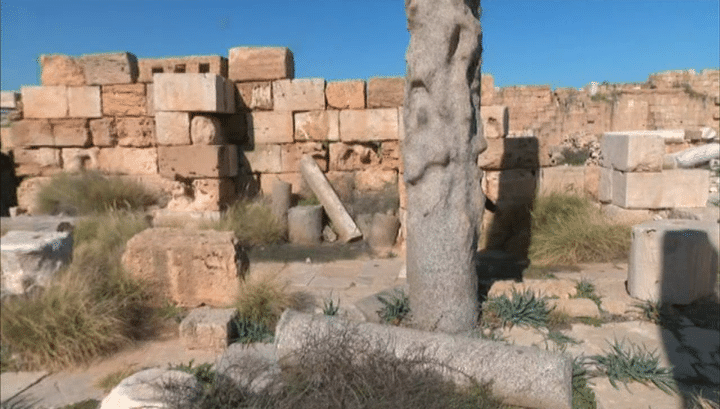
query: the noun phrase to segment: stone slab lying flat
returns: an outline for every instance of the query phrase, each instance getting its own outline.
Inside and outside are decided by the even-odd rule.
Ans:
[[[0,374],[0,402],[5,403],[9,402],[14,397],[18,394],[34,385],[48,375],[48,372],[44,371],[39,371],[35,372],[4,372]]]
[[[191,311],[185,319],[181,322],[179,330],[181,339],[186,349],[199,349],[222,350],[227,347],[232,336],[232,331],[231,322],[237,315],[237,310],[233,308],[221,309],[214,309],[207,307],[201,307]]]

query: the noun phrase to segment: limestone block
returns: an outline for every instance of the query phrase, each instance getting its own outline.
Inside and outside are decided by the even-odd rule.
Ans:
[[[367,108],[395,108],[403,105],[404,95],[405,79],[402,77],[383,78],[375,77],[369,79],[367,83]]]
[[[487,149],[478,156],[478,165],[481,169],[488,170],[517,169],[536,169],[540,167],[539,163],[538,140],[534,137],[521,137],[517,138],[496,138],[487,140]]]
[[[102,86],[102,107],[103,115],[110,116],[142,116],[147,115],[146,100],[147,102],[145,84],[139,83],[136,84],[106,85]]]
[[[706,205],[708,199],[709,183],[709,171],[701,169],[673,169],[655,173],[633,172],[629,173],[613,171],[612,180],[612,203],[618,206],[626,208],[636,208],[657,209],[681,207],[702,207]]]
[[[652,300],[672,304],[689,304],[698,299],[713,294],[717,279],[720,232],[718,223],[692,220],[657,220],[633,226],[631,250],[628,271],[627,289],[631,296],[643,300]]]
[[[317,142],[305,142],[301,143],[297,143],[284,145],[281,146],[281,162],[282,168],[281,173],[300,172],[300,160],[305,155],[310,155],[315,161],[321,170],[324,172],[328,170],[328,151],[324,144]]]
[[[395,243],[400,223],[397,216],[380,213],[375,213],[372,217],[372,223],[368,240],[368,242],[373,249],[391,248]]]
[[[265,112],[259,111],[247,114],[248,122],[248,134],[251,143],[258,144],[285,143],[293,143],[293,119],[292,112],[286,111],[271,111]]]
[[[565,279],[549,280],[529,279],[522,282],[516,282],[512,280],[502,280],[494,282],[488,292],[488,297],[498,297],[502,295],[512,298],[512,293],[513,289],[519,293],[530,291],[537,297],[557,297],[562,300],[566,300],[577,295],[576,281]]]
[[[596,200],[599,200],[599,194],[601,174],[601,167],[593,165],[585,165],[584,168],[584,192],[590,197]]]
[[[18,176],[48,176],[61,172],[60,150],[53,148],[42,148],[34,149],[18,148],[13,151],[15,165],[16,163],[15,174]]]
[[[665,152],[663,139],[659,136],[655,135],[624,134],[616,133],[604,133],[601,143],[601,148],[604,167],[625,172],[661,172],[663,163],[663,156]]]
[[[191,145],[190,126],[190,113],[184,112],[175,112],[165,111],[163,112],[157,112],[155,116],[156,132],[156,136],[158,145]]]
[[[342,110],[339,117],[340,125],[340,140],[344,142],[366,142],[371,141],[394,140],[398,140],[398,112],[397,108],[380,108],[378,109],[354,110]]]
[[[373,147],[360,144],[333,143],[329,145],[330,166],[330,170],[335,171],[352,171],[370,168],[375,168],[380,164],[381,158]]]
[[[398,138],[401,142],[405,139],[405,128],[404,126],[403,107],[399,107],[398,110]]]
[[[325,110],[325,80],[320,78],[308,78],[306,79],[287,79],[274,81],[272,86],[273,100],[273,108],[278,111],[300,111]]]
[[[533,200],[535,196],[538,180],[537,170],[517,169],[510,169],[501,171],[486,171],[482,180],[482,188],[488,198],[496,202],[499,200],[516,201],[520,202]]]
[[[273,110],[272,86],[271,82],[264,81],[262,82],[241,82],[235,84],[238,91],[238,97],[237,106],[239,110]]]
[[[259,178],[260,190],[264,196],[270,196],[272,193],[272,189],[276,181],[281,181],[291,185],[291,193],[298,196],[309,189],[306,185],[300,172],[293,172],[291,173],[260,173]]]
[[[482,106],[490,106],[493,102],[495,95],[494,79],[492,75],[486,74],[481,74],[481,102]]]
[[[21,87],[23,106],[23,114],[25,118],[66,118],[68,115],[68,99],[66,86],[59,85],[57,86],[37,86]]]
[[[316,245],[320,243],[322,235],[323,206],[319,205],[311,206],[296,206],[289,209],[288,214],[288,229],[289,241],[295,244],[312,245]]]
[[[399,207],[402,209],[407,209],[407,197],[406,184],[404,179],[404,175],[402,173],[399,175],[398,182],[398,189],[399,203]]]
[[[138,147],[150,147],[156,145],[155,132],[155,123],[153,117],[121,117],[115,119],[115,129],[119,146]]]
[[[381,168],[385,170],[394,170],[403,172],[400,147],[400,143],[397,141],[383,141],[378,149],[378,153],[380,156]]]
[[[77,172],[85,170],[94,170],[98,169],[98,156],[99,148],[95,147],[85,149],[81,148],[65,148],[61,149],[61,154],[63,170],[67,172]]]
[[[8,155],[10,151],[14,149],[12,141],[11,128],[5,127],[0,127],[0,152]]]
[[[297,141],[339,141],[339,111],[335,110],[315,110],[317,111],[299,112],[294,114],[294,139]]]
[[[327,83],[325,93],[328,107],[336,109],[365,109],[365,81],[361,80],[348,80],[346,81],[333,81]]]
[[[172,197],[167,206],[167,210],[175,212],[196,212],[219,211],[223,210],[237,198],[235,181],[231,178],[204,178],[193,180],[189,190],[184,186],[172,192]]]
[[[90,145],[91,141],[88,126],[88,121],[85,119],[59,119],[51,122],[54,139],[54,145],[60,147],[85,147]]]
[[[613,175],[614,171],[612,169],[601,167],[600,170],[600,174],[598,190],[598,200],[602,203],[611,203],[613,200]]]
[[[67,87],[69,116],[75,118],[97,118],[102,117],[100,91],[100,87],[96,86],[87,86],[83,87]]]
[[[206,307],[201,307],[192,310],[183,320],[180,324],[179,329],[180,337],[183,344],[186,349],[202,349],[222,351],[228,346],[233,335],[232,330],[232,321],[237,317],[238,311],[234,308],[218,309]]]
[[[572,317],[585,317],[600,318],[600,312],[596,304],[592,300],[585,298],[576,298],[572,299],[554,299],[548,300],[548,307],[554,307],[556,311],[564,313]]]
[[[397,177],[398,173],[396,171],[388,170],[383,171],[371,170],[362,170],[355,172],[355,181],[354,181],[356,189],[360,191],[375,191],[384,190],[389,185],[397,185]]]
[[[158,173],[158,152],[156,148],[109,147],[111,148],[101,148],[98,150],[97,157],[98,168],[104,172],[118,174],[141,174],[152,175]]]
[[[15,147],[48,146],[55,146],[54,139],[51,126],[48,120],[36,120],[24,119],[13,124],[12,128],[9,128],[11,144]]]
[[[172,228],[152,228],[139,233],[129,240],[122,258],[123,265],[130,276],[143,280],[146,284],[146,289],[156,297],[154,301],[160,303],[163,297],[181,306],[196,307],[204,303],[209,306],[225,306],[233,302],[239,289],[239,279],[244,273],[238,263],[242,255],[240,247],[232,232],[221,232],[209,230],[192,230]]]
[[[233,83],[226,79],[215,74],[154,74],[153,104],[155,111],[179,111],[200,112],[235,113],[235,89]]]
[[[509,124],[509,114],[507,106],[482,106],[480,110],[483,126],[483,130],[485,138],[503,138],[508,134]]]
[[[619,131],[607,132],[604,134],[617,135],[626,135],[643,137],[652,136],[656,136],[661,138],[665,144],[670,144],[683,143],[685,140],[685,129],[659,129],[657,130],[641,130]]]
[[[253,151],[244,151],[243,153],[252,173],[279,173],[283,170],[282,161],[282,148],[280,145],[272,144],[255,144]]]
[[[147,115],[151,116],[155,116],[154,101],[154,85],[151,83],[147,84],[146,85],[146,107]]]
[[[234,177],[238,172],[238,154],[236,146],[232,145],[192,145],[188,146],[158,146],[158,156],[159,174],[169,178],[182,177],[205,178]]]
[[[653,219],[654,213],[647,209],[626,209],[609,203],[601,205],[601,211],[603,215],[614,222],[632,225],[644,222]]]
[[[86,55],[79,58],[78,61],[82,67],[85,78],[85,84],[90,85],[127,84],[136,82],[138,75],[138,64],[136,56],[130,53],[123,52],[121,53],[113,53]]]
[[[20,94],[16,92],[12,91],[0,91],[0,108],[5,109],[10,109],[12,110],[20,108],[19,100],[20,102]]]
[[[285,47],[237,47],[229,49],[229,63],[228,76],[231,81],[251,81],[285,79],[294,77],[294,64],[292,51]]]
[[[73,240],[70,232],[37,232],[14,230],[5,234],[0,242],[0,252],[2,256],[2,269],[0,294],[4,296],[9,294],[20,295],[25,294],[39,287],[48,287],[55,273],[71,262],[73,247]]]
[[[41,188],[50,181],[50,177],[40,176],[42,177],[32,177],[24,178],[19,184],[16,192],[17,198],[18,208],[31,215],[39,214],[39,210],[37,206],[37,195]]]
[[[138,82],[149,83],[153,83],[153,75],[157,73],[211,73],[227,78],[228,74],[228,62],[227,58],[217,55],[212,55],[208,56],[195,56],[168,58],[144,58],[138,59]]]
[[[201,115],[198,115],[192,118],[190,131],[191,139],[193,144],[204,145],[219,145],[225,143],[222,126],[219,118]]]
[[[564,193],[573,192],[579,195],[583,194],[584,190],[585,172],[584,167],[578,166],[560,166],[558,167],[547,167],[540,169],[539,190],[541,195],[547,195],[551,193]]]
[[[40,60],[42,71],[41,79],[42,85],[49,86],[56,85],[77,86],[81,86],[85,85],[85,78],[82,66],[77,60],[72,57],[64,55],[41,55]]]
[[[106,117],[107,118],[93,119],[89,121],[89,127],[93,145],[98,146],[113,146],[116,142],[117,136],[114,119]]]
[[[164,407],[169,392],[161,385],[172,384],[187,390],[197,390],[199,382],[193,375],[183,371],[158,368],[153,368],[140,371],[124,379],[106,395],[98,407],[100,409],[129,409],[147,407]],[[190,400],[184,397],[179,401],[183,404],[191,404]]]

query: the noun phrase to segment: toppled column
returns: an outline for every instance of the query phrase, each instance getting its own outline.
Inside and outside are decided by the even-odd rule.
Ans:
[[[716,143],[710,143],[708,144],[691,148],[666,156],[670,157],[663,160],[670,163],[671,167],[692,168],[701,164],[708,162],[712,159],[720,158],[720,144]]]
[[[323,206],[341,240],[347,242],[361,238],[362,234],[342,203],[313,158],[308,155],[303,155],[301,162],[301,173],[311,189]]]
[[[483,195],[480,186],[481,172],[477,165],[478,156],[487,146],[483,136],[480,112],[480,86],[481,28],[479,22],[479,0],[406,0],[406,10],[411,38],[406,58],[408,69],[406,80],[403,116],[405,135],[403,150],[407,201],[407,268],[413,324],[422,329],[457,332],[470,329],[476,324],[479,312],[475,263],[478,236],[477,223],[482,219]]]
[[[492,393],[506,404],[543,409],[570,409],[572,396],[572,368],[571,359],[558,354],[536,348],[511,346],[496,342],[463,336],[421,331],[412,329],[380,324],[350,322],[337,317],[306,314],[286,309],[277,324],[275,342],[279,359],[292,361],[294,352],[310,341],[319,337],[336,338],[349,333],[361,338],[360,342],[366,341],[370,345],[385,349],[400,358],[410,356],[420,351],[428,351],[436,361],[442,363],[438,369],[443,376],[461,385],[467,385],[470,377],[480,384],[488,383]]]

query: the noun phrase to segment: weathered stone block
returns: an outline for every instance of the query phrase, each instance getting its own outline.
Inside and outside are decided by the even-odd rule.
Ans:
[[[643,137],[654,136],[660,137],[664,142],[666,144],[684,143],[685,137],[685,129],[659,129],[657,130],[638,130],[605,132],[605,134],[614,135],[626,135]]]
[[[598,200],[602,203],[611,203],[613,200],[613,175],[614,171],[612,169],[601,167],[600,170],[600,174],[598,190]]]
[[[509,124],[509,114],[507,106],[483,106],[480,110],[483,126],[484,138],[503,138],[508,134]]]
[[[362,142],[388,140],[394,140],[398,139],[398,110],[395,108],[380,108],[378,109],[354,110],[342,110],[339,117],[340,123],[340,140],[344,142]]]
[[[238,315],[237,309],[233,308],[221,309],[212,309],[208,307],[200,307],[192,310],[183,320],[180,324],[179,329],[180,337],[183,344],[186,349],[201,349],[221,351],[225,349],[229,345],[232,335],[232,322]]]
[[[208,178],[231,177],[236,176],[238,171],[238,156],[237,147],[233,145],[192,145],[188,146],[158,146],[158,162],[160,174],[169,178],[175,178],[176,176],[198,178]]]
[[[537,297],[556,297],[560,299],[566,300],[577,295],[577,284],[574,280],[565,279],[549,280],[529,279],[522,282],[516,282],[512,280],[502,280],[494,282],[488,292],[488,297],[497,297],[504,295],[512,299],[513,294],[513,290],[521,294],[527,291],[531,292]]]
[[[25,119],[15,123],[9,130],[11,144],[15,147],[52,146],[54,146],[54,138],[51,125],[48,120],[31,120]]]
[[[229,49],[229,64],[228,75],[230,80],[235,81],[251,81],[285,79],[294,77],[294,64],[292,51],[285,47],[237,47]]]
[[[272,144],[255,144],[253,151],[244,151],[243,153],[251,172],[254,173],[280,173],[282,170],[282,149],[280,145]]]
[[[339,111],[335,110],[316,110],[318,111],[300,112],[294,114],[295,136],[295,141],[306,141],[310,140],[315,141],[335,141],[339,140]]]
[[[80,86],[85,85],[85,78],[82,66],[77,60],[72,57],[64,55],[43,55],[39,58],[42,69],[41,81],[43,85],[48,86],[58,85],[75,86]]]
[[[328,107],[338,109],[365,109],[365,81],[361,80],[349,80],[347,81],[338,81],[328,82],[326,86],[325,93]]]
[[[273,108],[278,111],[300,111],[325,110],[325,80],[320,78],[307,78],[309,79],[280,80],[274,81],[272,86],[273,100]]]
[[[654,135],[637,135],[614,133],[605,133],[602,138],[601,147],[604,167],[625,172],[661,172],[663,163],[663,156],[665,152],[664,141],[660,136]]]
[[[482,188],[487,198],[494,201],[503,200],[519,202],[531,202],[535,197],[538,180],[538,171],[525,169],[509,169],[501,171],[485,171],[482,183]]]
[[[236,87],[238,91],[238,96],[237,107],[241,110],[273,110],[272,86],[271,82],[263,81],[265,82],[246,82],[236,83]]]
[[[191,145],[190,126],[190,113],[184,112],[167,112],[157,112],[155,116],[156,132],[157,141],[158,145]]]
[[[29,87],[21,87],[23,106],[23,114],[25,118],[66,118],[68,115],[68,99],[66,86],[31,86]]]
[[[226,79],[214,74],[155,74],[153,91],[154,97],[153,106],[156,111],[179,111],[202,112],[235,113],[235,89],[233,83]]]
[[[102,110],[104,115],[109,116],[142,116],[147,115],[146,100],[147,102],[145,84],[139,83],[140,84],[102,85]]]
[[[377,169],[381,162],[381,156],[373,147],[360,144],[333,143],[329,145],[330,171],[352,171],[366,169]]]
[[[26,294],[39,287],[48,287],[54,275],[71,261],[73,248],[73,240],[70,232],[36,232],[15,230],[5,234],[0,242],[0,252],[2,256],[2,264],[0,294],[4,296],[9,294],[18,295]]]
[[[545,167],[540,170],[539,189],[541,195],[547,195],[551,193],[566,193],[573,192],[579,195],[583,194],[584,190],[585,172],[584,167],[576,166],[561,166],[559,167]]]
[[[635,298],[673,304],[689,304],[698,299],[713,294],[717,278],[720,231],[718,223],[689,220],[658,220],[633,226],[630,260],[628,268],[627,288],[630,295]]]
[[[577,298],[573,299],[552,299],[548,301],[548,307],[554,307],[556,311],[564,313],[571,317],[585,317],[600,318],[600,312],[596,304],[592,300],[585,298]]]
[[[172,192],[172,197],[167,206],[167,210],[175,212],[215,212],[223,210],[237,199],[235,181],[231,178],[202,178],[198,179],[194,179],[189,189],[185,186]]]
[[[152,117],[123,117],[115,119],[115,129],[119,146],[140,147],[150,147],[156,145],[155,132],[155,123]]]
[[[88,121],[85,119],[59,119],[51,122],[55,146],[62,147],[85,147],[90,145],[91,141],[88,126]]]
[[[146,107],[147,115],[150,116],[155,116],[154,99],[154,84],[150,83],[146,85]]]
[[[252,145],[253,144],[293,143],[293,119],[292,112],[286,111],[274,111],[264,112],[254,112],[247,114],[248,122],[248,135]]]
[[[401,158],[400,143],[397,141],[386,141],[382,142],[378,150],[378,154],[380,155],[381,168],[385,170],[398,170],[403,173],[402,159]]]
[[[2,127],[0,130],[0,152],[7,154],[14,148],[12,141],[11,129],[7,127]]]
[[[61,148],[61,154],[63,170],[67,172],[75,172],[98,169],[98,156],[99,148],[95,147],[85,149],[81,148]]]
[[[150,175],[158,173],[158,155],[157,148],[112,147],[112,148],[100,148],[97,155],[98,168],[103,172],[121,174],[145,174]]]
[[[390,185],[397,185],[397,178],[398,172],[389,170],[384,171],[370,170],[362,170],[355,172],[354,180],[355,188],[360,191],[377,191],[386,189]]]
[[[584,168],[584,190],[587,195],[595,200],[599,200],[599,196],[601,173],[601,167],[593,165],[585,165]]]
[[[196,115],[191,122],[191,131],[190,131],[192,143],[200,145],[219,145],[225,143],[225,139],[223,133],[223,129],[219,118],[201,115]]]
[[[398,110],[398,139],[402,142],[405,138],[405,131],[403,113],[403,107],[399,107]]]
[[[145,83],[153,83],[153,74],[160,73],[211,73],[227,78],[228,74],[228,62],[227,58],[217,55],[209,56],[194,56],[170,58],[144,58],[138,59],[138,69],[139,73],[137,81]]]
[[[709,171],[700,169],[674,169],[656,173],[633,172],[629,173],[613,171],[612,186],[613,204],[626,208],[640,208],[655,209],[685,207],[702,207],[707,204],[709,187]]]
[[[100,87],[96,86],[89,86],[85,87],[67,87],[69,116],[75,118],[98,118],[102,116],[101,108]]]
[[[298,143],[282,145],[281,155],[282,173],[299,172],[300,170],[300,161],[304,154],[310,155],[315,161],[323,172],[328,171],[328,150],[322,143],[316,142],[307,142],[303,143]]]
[[[93,119],[89,121],[89,127],[93,145],[98,146],[113,146],[116,142],[117,135],[115,128],[115,122],[113,118],[107,118]]]
[[[18,207],[22,210],[31,215],[39,214],[39,209],[37,206],[37,196],[41,188],[49,182],[51,178],[42,176],[40,177],[32,177],[24,178],[19,184],[16,192]]]
[[[18,176],[49,176],[57,173],[61,171],[60,150],[53,148],[44,148],[32,149],[18,148],[13,151],[15,165],[16,163],[15,174]]]
[[[20,105],[19,100],[20,102],[20,94],[16,92],[12,91],[0,91],[0,108],[5,109],[12,109],[10,110],[18,109]]]
[[[194,307],[204,304],[211,306],[225,306],[231,304],[236,296],[239,288],[239,279],[243,273],[238,262],[241,250],[232,232],[220,232],[209,230],[194,230],[167,228],[152,228],[139,233],[129,240],[122,258],[123,265],[130,276],[144,281],[149,292],[155,296],[153,300],[159,305],[166,299],[181,306]]]
[[[123,52],[121,53],[114,53],[87,55],[81,57],[77,60],[82,67],[85,78],[85,84],[90,85],[127,84],[136,82],[138,75],[138,64],[136,56],[130,53]]]
[[[272,188],[275,181],[282,181],[291,185],[291,193],[298,195],[308,191],[309,188],[306,185],[300,172],[293,172],[291,173],[261,173],[259,177],[260,189],[264,196],[270,196],[272,193]]]
[[[404,93],[405,79],[401,77],[383,78],[374,77],[368,80],[367,85],[367,108],[396,108],[403,105]]]
[[[539,151],[537,138],[533,137],[524,137],[520,138],[496,138],[487,140],[487,149],[478,156],[478,166],[485,170],[520,169],[535,169],[539,168]]]

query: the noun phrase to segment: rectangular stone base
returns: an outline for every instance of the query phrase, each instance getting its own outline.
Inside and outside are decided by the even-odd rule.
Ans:
[[[233,308],[225,309],[212,309],[208,307],[203,307],[192,310],[189,314],[181,323],[179,329],[181,340],[186,349],[224,350],[227,346],[232,336],[232,321],[237,315],[237,310]]]
[[[708,199],[709,183],[709,174],[707,170],[695,169],[675,169],[654,173],[629,173],[613,171],[611,193],[612,191],[612,203],[623,208],[630,208],[661,209],[683,207],[702,207],[706,205]]]

